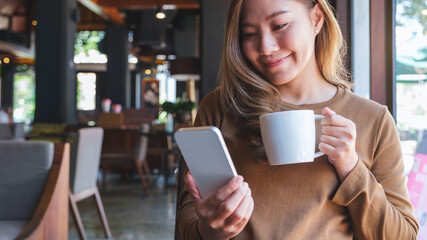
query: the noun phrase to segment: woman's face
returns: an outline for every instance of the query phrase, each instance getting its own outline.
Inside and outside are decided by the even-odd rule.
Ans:
[[[268,79],[272,84],[276,86],[288,83],[299,76],[303,71],[312,71],[316,66],[314,55],[314,46],[316,33],[315,30],[318,25],[318,14],[319,8],[308,9],[306,5],[296,0],[246,0],[242,15],[240,27],[243,52],[254,67]]]

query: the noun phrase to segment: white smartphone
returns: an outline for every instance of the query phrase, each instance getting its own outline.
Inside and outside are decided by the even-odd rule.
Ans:
[[[176,142],[193,177],[201,195],[205,200],[228,182],[232,178],[238,175],[236,171],[221,133],[217,127],[211,126],[206,127],[198,127],[182,128],[177,130],[174,135]]]

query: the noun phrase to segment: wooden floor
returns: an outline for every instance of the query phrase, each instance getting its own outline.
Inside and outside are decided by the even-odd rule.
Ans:
[[[112,174],[108,175],[107,182],[105,189],[100,189],[100,193],[110,227],[113,239],[163,240],[169,240],[173,239],[174,233],[175,210],[176,198],[176,190],[172,187],[165,188],[163,185],[163,178],[154,176],[153,177],[154,182],[151,188],[151,195],[149,196],[142,191],[140,180],[136,177],[132,179],[123,180],[117,175]],[[78,203],[78,207],[82,218],[83,223],[88,239],[105,239],[97,213],[94,200],[92,199],[87,199]],[[75,225],[70,216],[69,235],[69,240],[79,240]]]

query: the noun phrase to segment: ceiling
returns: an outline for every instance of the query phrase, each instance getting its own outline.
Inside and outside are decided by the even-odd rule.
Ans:
[[[106,22],[108,21],[114,24],[121,25],[127,25],[128,29],[134,33],[134,51],[141,53],[142,51],[146,55],[161,51],[168,51],[167,47],[162,47],[161,43],[165,44],[171,30],[175,25],[180,23],[179,19],[184,14],[194,15],[199,13],[199,0],[78,0],[80,13],[80,21],[78,26],[78,30],[102,30],[106,28]],[[155,14],[160,8],[164,8],[167,16],[164,20],[159,20],[155,18]]]
[[[156,9],[162,7],[176,9],[169,12],[175,16],[186,14],[198,14],[200,6],[199,0],[77,0],[79,12],[79,20],[77,30],[105,30],[108,23],[127,26],[130,31],[139,32],[142,26],[146,30],[151,27],[155,31],[162,29],[166,30],[171,27],[170,23],[174,24],[173,19],[168,19],[169,23],[167,27],[158,23],[154,18],[150,17]],[[34,29],[32,22],[34,19],[34,10],[37,0],[0,0],[0,38],[1,36],[1,30],[10,30],[22,37],[27,39],[25,46],[21,45],[16,46],[15,48],[0,40],[0,57],[5,54],[4,48],[11,50],[13,55],[24,58],[30,56],[32,51],[27,51],[32,45],[29,40]],[[146,45],[136,44],[135,48],[146,50],[150,48],[150,44]],[[157,49],[153,44],[152,49]]]

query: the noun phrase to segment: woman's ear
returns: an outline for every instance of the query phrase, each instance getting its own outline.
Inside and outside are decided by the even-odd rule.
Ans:
[[[321,27],[322,28],[324,21],[324,14],[323,10],[319,4],[317,3],[313,8],[311,12],[311,17],[314,29],[315,29],[316,33],[320,32]]]

